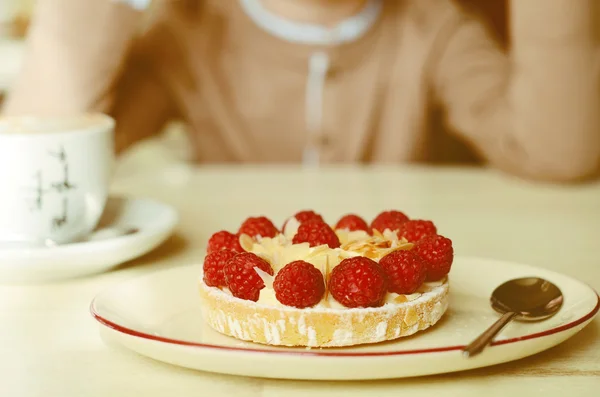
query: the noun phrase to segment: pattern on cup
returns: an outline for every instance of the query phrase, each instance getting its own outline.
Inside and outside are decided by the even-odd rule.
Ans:
[[[67,195],[68,191],[76,189],[76,187],[69,179],[69,165],[67,153],[62,144],[56,152],[49,152],[48,155],[55,158],[62,170],[62,180],[55,181],[51,181],[48,186],[44,186],[44,174],[42,169],[38,170],[34,175],[35,185],[32,189],[35,195],[33,199],[29,204],[30,211],[42,211],[44,208],[44,198],[48,194],[58,194],[62,196],[61,207],[56,215],[52,216],[51,221],[52,229],[56,230],[65,225],[68,221],[68,217],[69,199]]]

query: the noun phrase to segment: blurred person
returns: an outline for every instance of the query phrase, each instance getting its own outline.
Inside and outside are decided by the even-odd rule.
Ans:
[[[509,14],[511,47],[507,56],[481,20],[450,0],[155,0],[148,11],[149,0],[39,0],[29,35],[25,66],[3,110],[9,114],[54,114],[94,111],[109,113],[117,120],[116,144],[120,152],[136,142],[159,133],[169,120],[181,119],[189,126],[189,140],[196,162],[301,162],[308,164],[347,162],[392,163],[434,161],[429,116],[440,105],[449,129],[490,165],[530,178],[557,181],[575,181],[597,174],[600,156],[600,97],[593,12],[595,0],[512,0]]]

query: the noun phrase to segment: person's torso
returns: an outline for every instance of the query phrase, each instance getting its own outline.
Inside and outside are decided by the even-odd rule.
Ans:
[[[289,42],[262,29],[242,8],[238,0],[208,0],[195,9],[173,9],[165,16],[159,42],[158,68],[191,131],[190,136],[196,160],[200,162],[301,162],[308,146],[317,151],[320,162],[399,162],[431,160],[431,137],[428,126],[428,117],[431,107],[430,85],[428,81],[432,47],[445,16],[435,14],[436,8],[430,5],[444,0],[383,1],[383,9],[378,19],[355,41],[332,46],[323,46]],[[311,62],[317,53],[325,54],[328,62],[318,94],[313,94]],[[311,113],[320,112],[318,127],[311,125]],[[315,95],[320,103],[314,108]]]

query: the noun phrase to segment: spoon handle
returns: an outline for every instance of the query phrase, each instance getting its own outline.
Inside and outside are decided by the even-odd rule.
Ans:
[[[484,349],[503,328],[515,317],[516,313],[512,312],[507,312],[491,326],[472,342],[462,350],[465,357],[472,357],[482,352]]]

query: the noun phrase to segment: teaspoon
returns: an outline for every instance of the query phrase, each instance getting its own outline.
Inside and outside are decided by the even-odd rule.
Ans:
[[[509,280],[498,287],[493,291],[490,301],[492,308],[503,315],[498,320],[471,343],[463,349],[463,356],[470,357],[479,354],[508,323],[514,319],[521,321],[540,321],[551,317],[558,312],[563,302],[563,294],[557,286],[546,280],[534,277]]]

